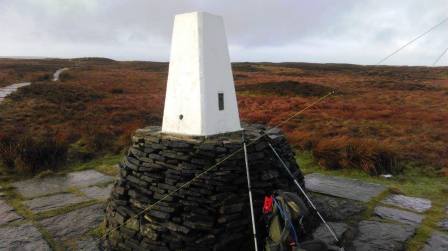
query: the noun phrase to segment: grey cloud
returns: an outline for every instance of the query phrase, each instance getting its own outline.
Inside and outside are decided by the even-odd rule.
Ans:
[[[18,0],[14,1],[0,0],[0,55],[11,56],[42,56],[61,57],[100,56],[121,59],[156,60],[167,61],[169,56],[169,44],[174,14],[198,10],[222,15],[225,19],[232,60],[239,61],[275,61],[342,62],[350,63],[372,64],[447,16],[448,0],[421,1],[417,0],[398,0],[394,1],[378,0],[321,0],[317,1],[299,0],[245,0],[241,1],[197,0],[166,0],[162,1],[148,0]],[[391,64],[429,65],[448,44],[448,22],[385,63]],[[440,64],[447,64],[448,56],[441,60]]]

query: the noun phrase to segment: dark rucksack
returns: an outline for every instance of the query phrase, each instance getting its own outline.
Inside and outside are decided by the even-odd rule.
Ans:
[[[272,195],[266,196],[263,208],[263,215],[267,232],[267,236],[265,242],[265,251],[286,251],[295,250],[318,251],[324,251],[328,249],[324,242],[316,240],[310,241],[304,241],[303,238],[305,231],[303,222],[309,213],[308,208],[300,197],[294,193],[281,191],[277,191]]]

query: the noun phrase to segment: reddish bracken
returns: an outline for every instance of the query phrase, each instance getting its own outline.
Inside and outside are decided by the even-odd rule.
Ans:
[[[310,150],[321,164],[330,168],[361,168],[373,174],[401,170],[401,164],[411,162],[425,168],[439,170],[448,165],[448,146],[445,141],[448,135],[448,68],[366,66],[327,64],[264,64],[242,63],[233,65],[236,82],[240,116],[243,121],[275,125],[319,98],[323,94],[335,89],[336,94],[296,117],[282,127],[293,145],[299,150]],[[133,131],[146,125],[160,125],[161,121],[168,65],[164,63],[138,62],[116,62],[108,60],[91,59],[57,62],[62,67],[71,67],[69,71],[62,74],[60,83],[44,84],[46,89],[62,89],[65,85],[71,92],[66,103],[63,98],[50,97],[49,93],[67,93],[58,91],[35,92],[39,85],[26,87],[11,97],[16,102],[5,102],[0,108],[0,125],[3,133],[13,132],[17,135],[51,135],[68,144],[81,143],[93,152],[108,152],[123,149]]]

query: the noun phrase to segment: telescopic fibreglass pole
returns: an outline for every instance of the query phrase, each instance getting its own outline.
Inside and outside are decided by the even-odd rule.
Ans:
[[[278,159],[289,175],[293,180],[295,184],[304,196],[308,202],[324,224],[338,244],[341,244],[338,242],[340,242],[337,236],[334,231],[325,220],[316,207],[305,191],[296,179],[289,169],[286,164],[279,155],[275,149],[271,144],[272,143],[268,143],[270,147]],[[342,246],[341,248],[340,246],[340,250],[343,250]]]
[[[245,162],[247,181],[248,189],[250,206],[251,214],[252,225],[253,231],[254,243],[255,251],[258,251],[258,245],[256,229],[255,221],[254,210],[252,195],[252,190],[250,178],[250,174],[248,160],[247,150],[245,138],[244,133],[243,131],[243,146],[245,158]]]

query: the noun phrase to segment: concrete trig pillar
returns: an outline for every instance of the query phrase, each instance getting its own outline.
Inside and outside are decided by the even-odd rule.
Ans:
[[[162,128],[162,132],[190,135],[205,136],[242,130],[241,129],[234,84],[223,21],[222,17],[202,12],[194,12],[176,15],[173,28],[170,62]]]

